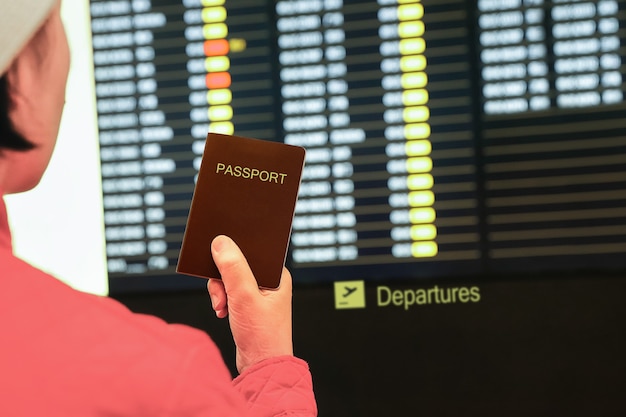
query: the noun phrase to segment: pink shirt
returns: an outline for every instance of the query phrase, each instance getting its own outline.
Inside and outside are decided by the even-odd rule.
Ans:
[[[135,417],[178,416],[316,416],[317,412],[309,369],[305,361],[287,356],[265,360],[251,367],[233,380],[216,346],[204,332],[182,325],[170,325],[155,317],[131,313],[126,307],[112,299],[81,293],[13,256],[4,200],[0,199],[0,416],[131,416]]]

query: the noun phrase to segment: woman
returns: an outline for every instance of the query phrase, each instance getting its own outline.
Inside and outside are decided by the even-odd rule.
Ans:
[[[305,362],[293,356],[291,321],[291,275],[284,268],[279,291],[260,291],[245,259],[234,242],[225,236],[218,236],[212,243],[212,254],[222,274],[222,280],[210,280],[208,286],[213,307],[218,317],[228,317],[237,349],[237,365],[240,375],[233,380],[216,347],[206,334],[182,325],[169,325],[154,317],[134,314],[113,300],[78,292],[13,256],[5,204],[0,198],[0,326],[3,335],[0,345],[0,416],[83,416],[104,415],[127,416],[287,416],[313,416],[317,414],[310,373]],[[69,50],[59,12],[59,3],[54,0],[0,0],[0,195],[26,191],[38,183],[50,159],[56,140],[62,112],[69,64]]]

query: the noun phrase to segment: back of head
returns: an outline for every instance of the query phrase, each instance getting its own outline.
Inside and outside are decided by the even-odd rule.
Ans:
[[[49,163],[56,143],[65,101],[65,92],[70,63],[69,47],[60,13],[60,0],[0,0],[0,66],[1,70],[0,107],[0,191],[4,194],[28,191],[39,183]]]
[[[46,18],[57,0],[0,0],[0,149],[5,148],[17,150],[27,150],[32,148],[32,144],[15,132],[8,116],[9,104],[8,87],[5,73],[13,60],[34,34]]]

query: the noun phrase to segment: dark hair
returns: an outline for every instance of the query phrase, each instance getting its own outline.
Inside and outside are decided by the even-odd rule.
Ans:
[[[9,105],[8,84],[5,73],[0,78],[0,150],[5,149],[20,150],[24,151],[34,148],[34,145],[28,141],[21,135],[15,131],[8,115]]]

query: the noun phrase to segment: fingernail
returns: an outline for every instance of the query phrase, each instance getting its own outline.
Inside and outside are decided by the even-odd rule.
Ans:
[[[215,237],[212,243],[212,248],[215,253],[218,253],[222,251],[228,247],[229,243],[229,238],[223,235],[218,235],[220,236]]]

